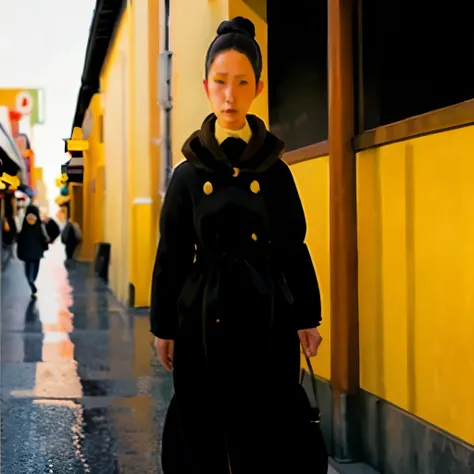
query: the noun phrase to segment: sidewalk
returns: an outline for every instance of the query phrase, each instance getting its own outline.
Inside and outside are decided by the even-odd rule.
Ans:
[[[340,464],[330,458],[330,466],[328,474],[334,473],[332,474],[380,474],[369,466],[363,463],[345,464]]]
[[[131,317],[118,303],[100,281],[91,276],[87,265],[79,265],[69,276],[63,264],[64,253],[60,243],[54,245],[42,262],[38,283],[38,300],[31,303],[29,289],[24,277],[22,263],[13,258],[2,279],[1,335],[2,474],[48,473],[69,474],[104,474],[161,473],[159,458],[160,430],[172,389],[170,376],[155,363],[147,317]]]

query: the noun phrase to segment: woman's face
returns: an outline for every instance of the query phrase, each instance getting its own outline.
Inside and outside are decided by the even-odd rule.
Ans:
[[[247,114],[253,101],[261,92],[263,88],[263,84],[260,80],[257,86],[254,71],[251,64],[246,55],[233,50],[228,50],[217,55],[208,72],[208,78],[204,80],[204,86],[213,111],[222,127],[234,130],[239,130],[244,126]]]
[[[33,225],[37,222],[37,218],[35,214],[30,213],[26,215],[26,221],[29,225]]]

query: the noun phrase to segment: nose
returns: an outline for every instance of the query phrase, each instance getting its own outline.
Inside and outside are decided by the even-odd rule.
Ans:
[[[232,84],[228,84],[225,90],[225,100],[227,104],[233,104],[235,100],[234,99],[234,89]]]

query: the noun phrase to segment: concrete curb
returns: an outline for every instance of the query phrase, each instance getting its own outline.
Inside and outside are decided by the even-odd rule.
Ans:
[[[334,459],[330,458],[329,461],[330,466],[327,474],[380,474],[376,470],[364,463],[359,463],[341,464],[335,461]]]

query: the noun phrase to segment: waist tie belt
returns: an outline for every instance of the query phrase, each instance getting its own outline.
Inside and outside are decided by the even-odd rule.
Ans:
[[[274,272],[269,257],[269,253],[255,252],[245,254],[233,252],[211,253],[198,252],[196,258],[196,264],[207,269],[202,301],[202,333],[204,349],[207,358],[209,361],[209,330],[215,325],[216,315],[224,316],[233,305],[235,290],[235,283],[242,279],[247,282],[246,286],[256,295],[269,295],[270,306],[268,310],[270,314],[270,335],[274,322]]]

